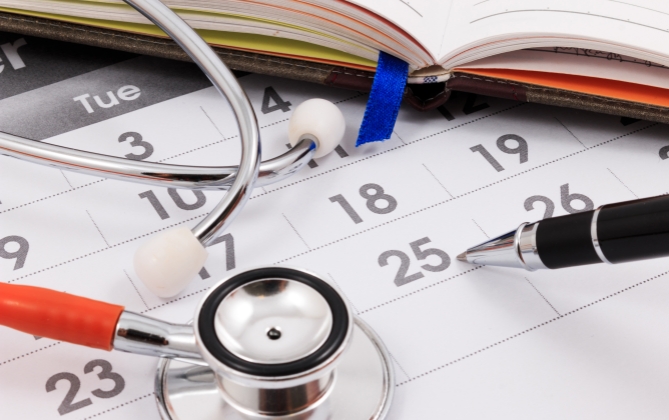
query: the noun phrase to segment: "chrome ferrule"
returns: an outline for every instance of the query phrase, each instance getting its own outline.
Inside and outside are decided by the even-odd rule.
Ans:
[[[612,264],[606,257],[604,254],[599,241],[597,230],[597,223],[600,212],[603,206],[601,206],[594,211],[591,223],[590,230],[592,241],[592,243],[596,253],[602,262],[604,262],[608,264]]]
[[[127,352],[157,357],[194,359],[201,359],[200,353],[197,347],[193,327],[189,325],[172,324],[127,311],[123,311],[117,324],[113,344],[114,349]]]
[[[537,244],[537,231],[540,222],[537,222],[529,224],[525,223],[519,227],[516,233],[516,249],[518,253],[518,256],[524,268],[530,271],[535,271],[538,269],[547,269],[539,256]]]

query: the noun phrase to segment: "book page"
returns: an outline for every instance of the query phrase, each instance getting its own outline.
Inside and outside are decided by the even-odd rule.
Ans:
[[[669,89],[669,67],[646,61],[611,53],[586,49],[554,47],[556,48],[541,48],[520,50],[496,55],[468,63],[459,69],[507,69],[566,74],[620,81]]]
[[[219,243],[209,248],[207,264],[185,292],[172,299],[159,299],[148,291],[134,273],[132,260],[137,247],[152,235],[175,226],[192,227],[214,207],[224,193],[173,190],[82,175],[0,156],[0,280],[12,284],[38,286],[123,305],[129,310],[176,323],[188,323],[205,291],[228,275],[248,268],[278,264],[305,268],[321,274],[342,290],[354,313],[376,330],[392,354],[396,377],[395,398],[387,420],[444,419],[553,419],[664,420],[669,412],[668,375],[669,274],[667,258],[613,266],[603,265],[537,272],[467,265],[454,258],[468,247],[529,222],[622,201],[669,192],[669,129],[664,125],[586,112],[455,93],[444,107],[424,113],[403,105],[392,138],[386,142],[353,147],[368,96],[313,84],[249,74],[239,76],[258,116],[265,160],[286,151],[288,120],[299,103],[318,96],[335,102],[346,116],[346,137],[334,153],[315,161],[286,181],[259,188]],[[240,143],[234,117],[226,103],[194,65],[13,35],[0,34],[0,45],[17,46],[11,59],[0,48],[0,130],[51,143],[117,156],[140,155],[148,161],[197,165],[237,164]],[[154,389],[156,358],[80,347],[0,327],[0,418],[55,420],[158,420]],[[124,381],[105,379],[83,368],[106,363]],[[378,258],[390,249],[405,256],[410,265],[404,274],[399,256],[382,265]],[[139,95],[129,100],[117,97],[119,88],[130,85],[139,89]],[[334,196],[343,197],[357,217],[341,206]],[[443,251],[421,256],[412,249]],[[514,134],[501,149],[498,138]],[[525,160],[512,151],[525,148]],[[363,184],[375,187],[361,194]]]
[[[447,22],[451,13],[451,9],[456,0],[345,0],[351,3],[359,5],[392,22],[415,38],[435,59],[439,58]]]
[[[465,0],[453,4],[452,15],[458,17],[449,21],[441,52],[441,62],[448,68],[461,65],[465,62],[504,52],[526,48],[555,47],[594,48],[656,62],[666,65],[669,61],[669,3],[657,0],[595,0],[589,1],[569,0]]]

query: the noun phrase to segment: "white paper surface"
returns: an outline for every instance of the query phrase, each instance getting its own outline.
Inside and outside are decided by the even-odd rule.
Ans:
[[[549,48],[544,49],[522,50],[497,55],[469,63],[463,68],[472,69],[508,69],[545,72],[583,76],[606,79],[657,87],[665,89],[669,88],[669,68],[661,65],[615,54],[597,51],[572,48]]]
[[[211,248],[205,267],[210,277],[196,279],[180,297],[164,301],[147,292],[132,270],[132,254],[147,236],[180,224],[191,226],[215,205],[221,194],[205,192],[206,203],[194,210],[181,209],[165,189],[88,177],[0,157],[0,239],[18,235],[30,243],[23,265],[15,270],[17,258],[0,258],[0,279],[8,283],[40,286],[124,305],[127,309],[174,322],[187,322],[204,291],[235,269],[282,263],[317,271],[337,283],[356,312],[380,334],[396,362],[396,397],[389,419],[458,419],[666,418],[668,399],[669,264],[663,259],[616,266],[601,265],[553,271],[527,272],[511,269],[469,266],[454,259],[467,247],[514,228],[522,222],[542,219],[548,199],[554,206],[554,217],[585,205],[562,194],[560,189],[584,195],[596,205],[668,193],[669,131],[662,125],[591,113],[456,94],[442,110],[421,113],[403,106],[392,140],[356,149],[353,145],[366,102],[364,94],[250,74],[240,79],[258,113],[265,158],[284,152],[289,111],[261,112],[265,92],[270,86],[292,109],[307,98],[322,97],[338,103],[347,118],[347,134],[340,151],[324,158],[286,182],[257,190],[229,231],[235,241],[232,254],[223,242]],[[136,83],[146,97],[175,88],[175,79],[155,78],[153,86],[137,77],[142,59],[131,59],[0,99],[0,127],[13,127],[9,118],[15,103],[34,104],[21,109],[32,133],[55,131],[54,114],[73,122],[81,111],[80,126],[49,138],[48,142],[120,156],[145,150],[117,140],[123,133],[136,132],[155,149],[149,161],[209,165],[234,163],[239,149],[234,122],[224,101],[211,88],[197,89],[124,113],[127,101],[110,108],[95,107],[91,115],[73,98],[85,93],[105,99],[123,84]],[[153,396],[154,358],[89,349],[23,334],[1,327],[0,332],[0,419],[159,419]],[[109,399],[94,397],[94,389],[112,390],[116,383],[83,370],[87,362],[105,359],[124,380],[122,392]],[[63,380],[49,393],[45,384],[58,373],[72,373],[82,382],[73,403],[88,399],[91,403],[62,415],[57,412],[71,384]],[[422,277],[399,287],[394,284],[400,260],[392,257],[384,268],[379,265],[379,256],[387,250],[401,251],[411,259],[407,276],[420,273]],[[435,248],[448,253],[451,262],[444,271],[432,272],[420,267],[444,262],[435,255],[418,262],[409,244],[428,237],[421,249]],[[364,184],[376,184],[398,204],[392,212],[377,214],[367,206],[385,207],[384,201],[368,201],[358,192]],[[507,133],[519,136],[528,144],[528,162],[497,149],[496,140]],[[152,190],[170,217],[163,220],[148,201],[138,195]],[[356,224],[340,205],[328,198],[342,194],[363,221]],[[36,64],[27,58],[25,72],[8,67],[2,75],[17,82]],[[498,171],[479,153],[469,148],[482,145],[504,170]],[[198,202],[192,192],[178,192],[187,205]],[[17,253],[19,243],[7,242],[4,253]],[[85,121],[115,111],[115,117]],[[51,57],[51,68],[58,68],[60,59]],[[526,210],[525,204],[531,197],[534,209]],[[87,83],[96,79],[95,91]]]
[[[669,12],[667,2],[659,0],[600,0],[592,1],[570,0],[467,0],[454,3],[442,46],[440,63],[449,68],[459,66],[464,63],[492,55],[527,48],[558,47],[590,48],[630,56],[663,64],[669,63],[669,27],[666,22]]]

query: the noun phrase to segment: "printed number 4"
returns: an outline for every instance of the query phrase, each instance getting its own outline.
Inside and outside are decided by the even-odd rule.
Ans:
[[[400,261],[400,266],[394,280],[395,286],[401,286],[424,277],[424,273],[418,272],[412,274],[408,274],[411,261],[409,256],[404,252],[397,250],[391,250],[383,252],[379,257],[378,262],[380,267],[388,266],[390,257],[397,257]],[[422,269],[431,272],[440,272],[446,270],[450,265],[451,261],[449,255],[442,250],[435,248],[430,248],[422,250],[421,246],[431,242],[430,238],[426,237],[409,244],[417,260],[422,261],[433,255],[439,258],[442,261],[437,265],[425,264],[421,266]]]
[[[67,414],[92,404],[91,398],[87,398],[74,403],[74,401],[81,386],[81,381],[75,374],[67,372],[63,372],[52,376],[47,380],[46,387],[46,392],[51,392],[56,390],[56,384],[60,381],[66,381],[70,382],[70,387],[58,409],[60,415]],[[112,366],[107,360],[97,359],[86,364],[84,368],[84,374],[92,373],[96,367],[100,367],[101,371],[97,374],[98,378],[102,380],[108,379],[114,382],[114,388],[108,391],[97,389],[90,393],[99,398],[111,398],[120,394],[125,389],[125,381],[121,375],[112,371]]]
[[[261,108],[262,113],[267,114],[279,110],[286,112],[290,111],[291,103],[282,99],[273,87],[270,86],[265,89],[262,103]],[[275,105],[270,105],[271,100]]]

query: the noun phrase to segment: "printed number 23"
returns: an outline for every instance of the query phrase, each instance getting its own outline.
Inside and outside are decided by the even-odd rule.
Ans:
[[[417,272],[413,274],[408,274],[411,261],[410,257],[404,252],[397,250],[390,250],[382,253],[378,259],[379,266],[384,267],[388,265],[390,257],[397,257],[400,261],[400,266],[394,280],[395,286],[401,286],[424,277],[423,272]],[[440,272],[446,270],[450,265],[451,260],[448,254],[442,250],[434,248],[430,248],[422,250],[421,246],[431,242],[430,238],[426,237],[409,244],[417,260],[421,261],[432,255],[437,257],[442,261],[437,265],[425,264],[421,266],[421,269],[432,272]]]

